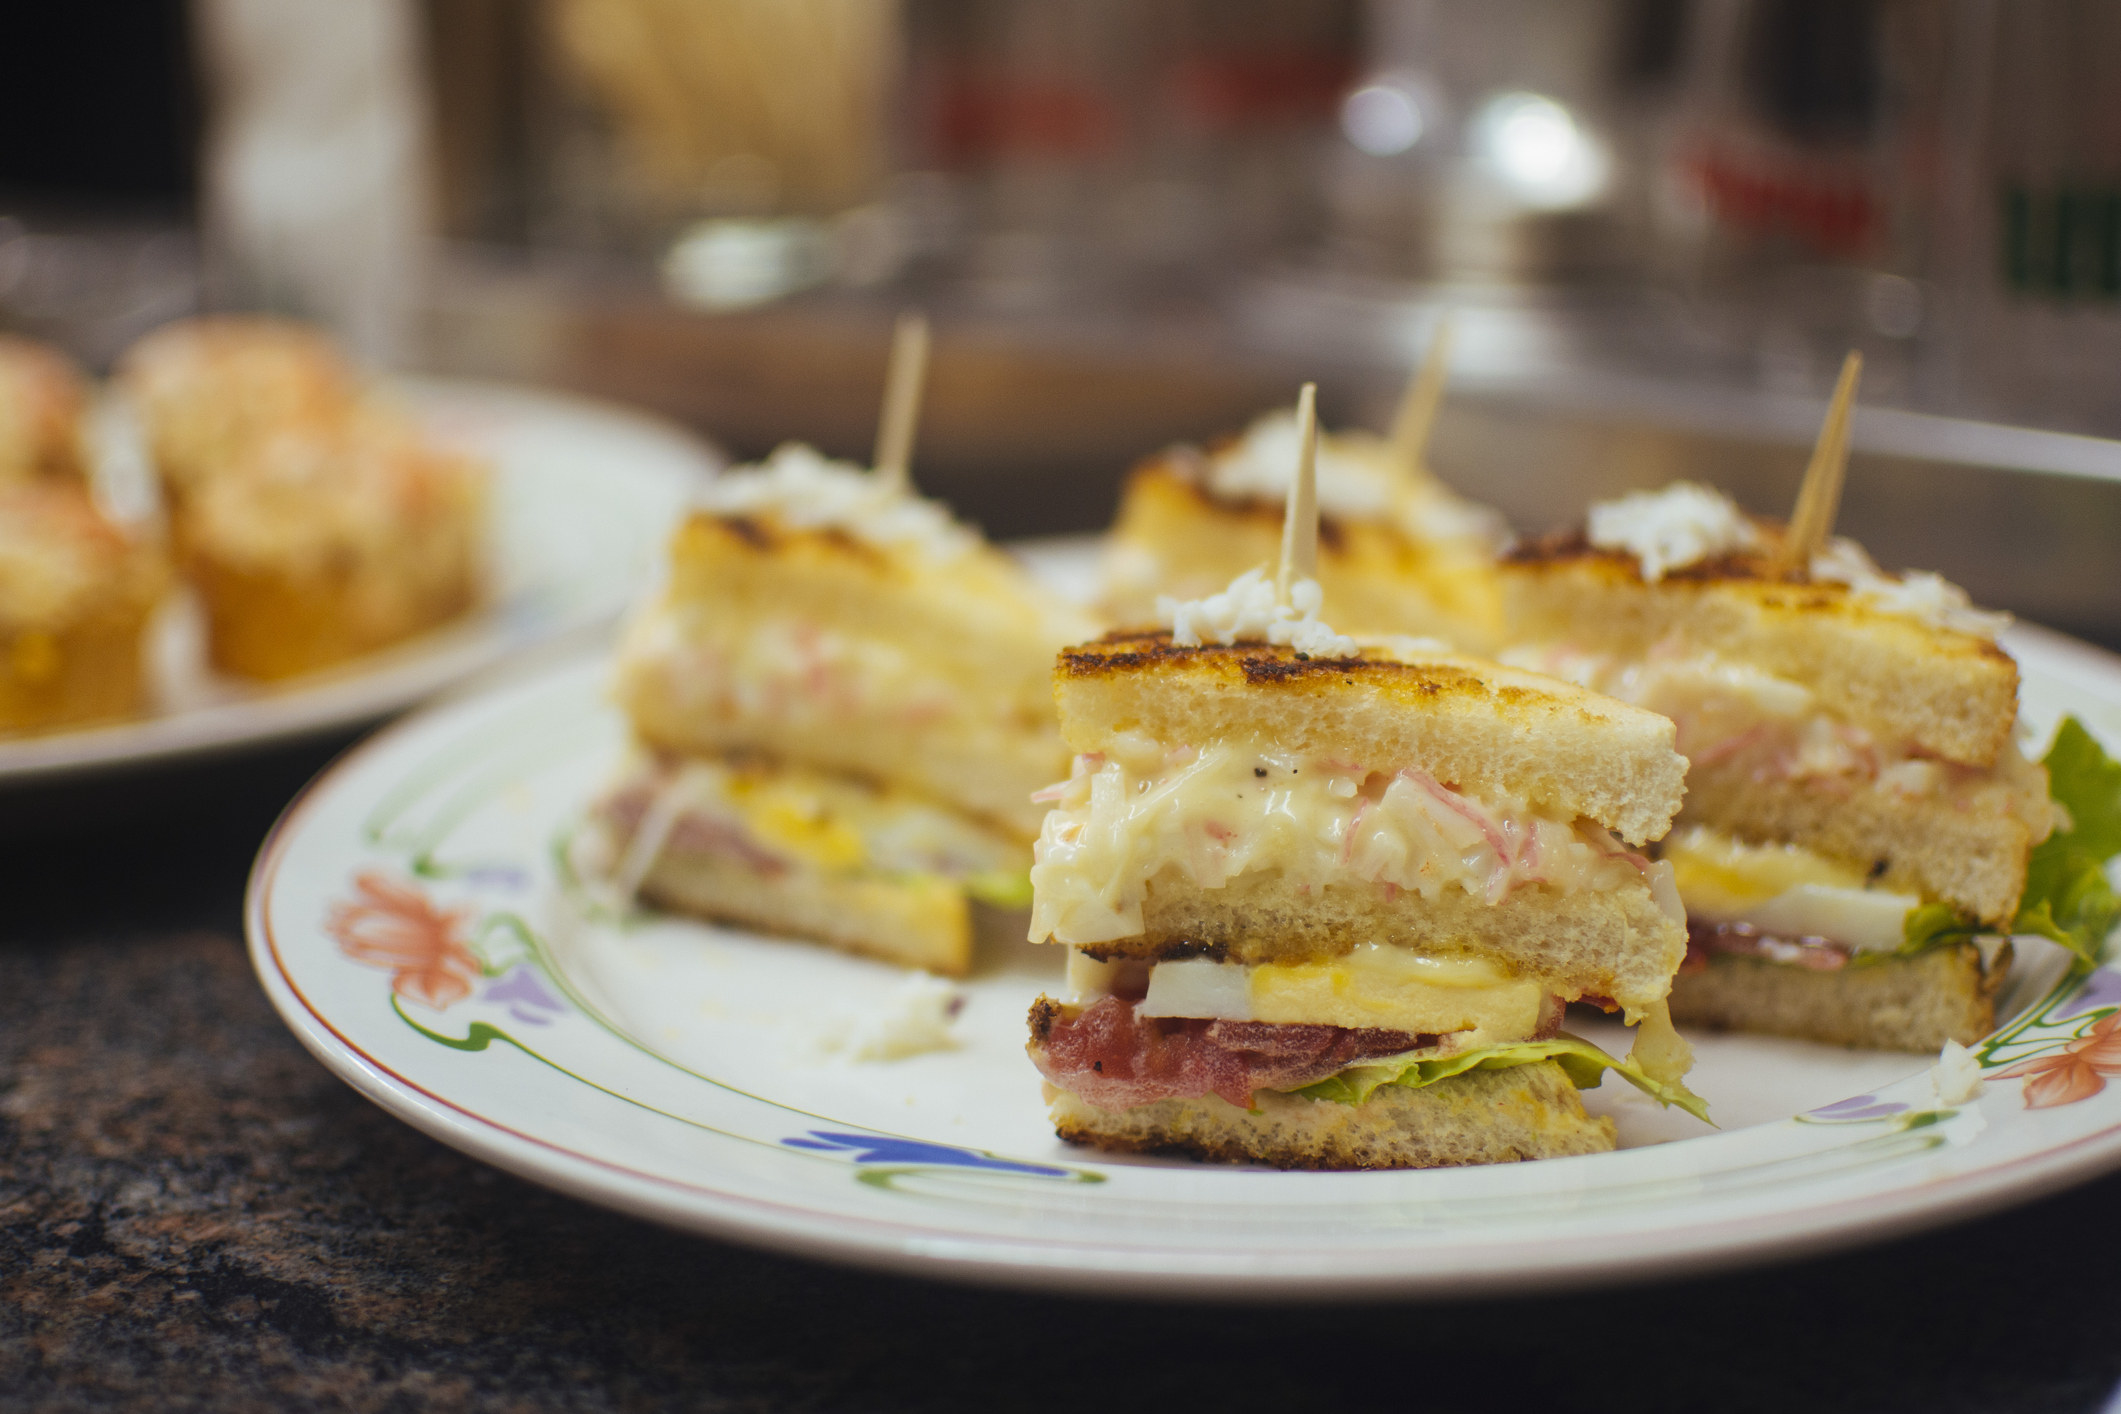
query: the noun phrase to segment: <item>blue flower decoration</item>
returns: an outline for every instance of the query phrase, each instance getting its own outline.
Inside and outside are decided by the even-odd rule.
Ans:
[[[788,1147],[850,1155],[856,1164],[892,1164],[957,1167],[1044,1177],[1069,1178],[1075,1175],[1067,1168],[1001,1159],[976,1150],[894,1136],[812,1130],[805,1136],[784,1138],[781,1142]]]

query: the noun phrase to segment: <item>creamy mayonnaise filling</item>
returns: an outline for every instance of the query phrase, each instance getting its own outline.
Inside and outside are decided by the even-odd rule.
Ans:
[[[880,638],[848,634],[801,616],[768,616],[744,623],[719,615],[694,615],[673,604],[635,623],[621,654],[629,670],[657,675],[680,710],[710,719],[773,720],[792,727],[827,726],[836,721],[887,717],[915,727],[930,726],[963,713],[953,687],[903,646]]]
[[[1039,794],[1053,802],[1035,851],[1032,938],[1092,944],[1141,934],[1148,881],[1169,868],[1200,888],[1219,888],[1245,872],[1273,870],[1299,889],[1361,883],[1431,899],[1454,887],[1496,904],[1516,888],[1537,884],[1561,891],[1610,890],[1648,877],[1654,890],[1666,875],[1591,822],[1553,820],[1521,802],[1477,799],[1412,766],[1384,769],[1283,751],[1259,742],[1225,741],[1165,749],[1144,741],[1139,749],[1077,756],[1070,780]]]
[[[1485,958],[1428,956],[1390,945],[1369,942],[1338,958],[1313,962],[1246,965],[1200,958],[1156,962],[1122,959],[1104,963],[1077,949],[1069,949],[1066,1001],[1085,1007],[1110,994],[1135,998],[1141,1016],[1381,1029],[1451,1037],[1454,1047],[1522,1040],[1555,1029],[1562,1009],[1536,981],[1515,977]]]

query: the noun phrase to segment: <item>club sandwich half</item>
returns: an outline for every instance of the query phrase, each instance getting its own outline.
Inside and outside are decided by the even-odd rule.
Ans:
[[[2028,863],[2055,823],[2047,773],[2018,747],[2018,666],[1995,639],[2006,618],[1972,609],[1964,593],[1933,574],[1885,575],[1854,542],[1837,538],[1793,565],[1784,526],[1747,515],[1717,492],[1684,483],[1594,507],[1586,528],[1519,548],[1503,567],[1516,662],[1566,676],[1672,718],[1688,765],[1684,813],[1661,849],[1688,909],[1694,954],[1672,995],[1674,1017],[1685,1023],[1777,1033],[1869,1048],[1929,1051],[1985,1035],[2011,954],[2006,936],[2027,902]]]
[[[662,907],[824,942],[947,975],[969,967],[975,901],[1020,909],[1028,900],[1029,845],[1044,809],[1029,797],[1067,767],[1047,685],[1054,651],[1096,630],[1088,616],[1050,594],[941,506],[912,493],[901,467],[873,472],[793,445],[719,478],[672,540],[667,583],[629,626],[619,652],[615,692],[639,743],[634,766],[603,800],[587,844],[587,871]]]
[[[1052,796],[1033,867],[1032,939],[1069,948],[1065,989],[1033,1007],[1030,1046],[1062,1137],[1103,1147],[1304,1168],[1389,1168],[1526,1159],[1611,1149],[1612,1121],[1587,1114],[1577,1093],[1612,1066],[1658,1097],[1699,1108],[1680,1080],[1690,1059],[1665,1014],[1667,991],[1685,952],[1685,926],[1667,870],[1633,848],[1661,836],[1679,805],[1684,768],[1668,720],[1562,682],[1410,642],[1364,647],[1319,622],[1317,584],[1293,574],[1286,589],[1253,570],[1204,602],[1166,602],[1163,630],[1115,634],[1061,653],[1053,684],[1073,772]],[[1628,1063],[1560,1032],[1565,1004],[1579,999],[1620,1011],[1642,1027]]]

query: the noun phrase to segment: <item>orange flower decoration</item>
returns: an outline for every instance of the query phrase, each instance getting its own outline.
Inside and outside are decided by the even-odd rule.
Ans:
[[[2060,1052],[2025,1061],[1998,1072],[1998,1078],[2025,1077],[2024,1097],[2026,1108],[2046,1108],[2075,1103],[2102,1092],[2106,1077],[2121,1075],[2121,1010],[2102,1017],[2087,1035],[2067,1043]]]
[[[363,964],[392,970],[392,991],[440,1010],[470,995],[473,980],[481,974],[481,966],[460,935],[468,910],[439,910],[418,890],[370,870],[355,877],[359,899],[334,904],[324,927],[351,959]]]

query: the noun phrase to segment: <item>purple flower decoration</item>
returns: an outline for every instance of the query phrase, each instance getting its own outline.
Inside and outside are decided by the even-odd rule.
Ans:
[[[545,1025],[565,1010],[565,1005],[550,993],[539,979],[535,965],[523,962],[503,978],[488,984],[483,993],[483,1000],[508,1004],[509,1016],[522,1023],[533,1025]]]
[[[1886,1118],[1906,1111],[1909,1107],[1901,1102],[1888,1101],[1880,1102],[1875,1095],[1863,1094],[1806,1112],[1809,1116],[1832,1122],[1855,1122]]]
[[[2065,1020],[2102,1007],[2121,1005],[2121,972],[2103,967],[2092,972],[2080,989],[2063,1002],[2056,1008],[2057,1020]]]
[[[496,864],[472,866],[465,870],[462,877],[469,882],[478,885],[487,885],[515,891],[528,887],[530,881],[527,871],[513,866]]]

